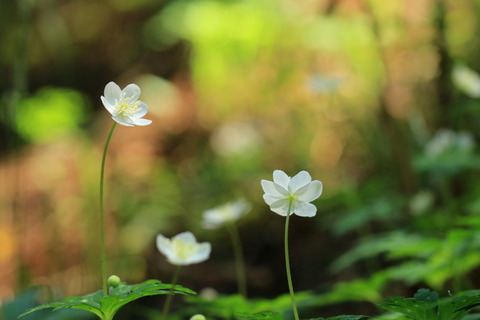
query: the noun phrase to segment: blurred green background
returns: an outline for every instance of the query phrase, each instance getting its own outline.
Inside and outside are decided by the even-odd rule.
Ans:
[[[0,301],[6,302],[30,286],[47,284],[64,295],[79,295],[100,289],[98,238],[98,186],[101,152],[112,120],[99,101],[105,85],[111,80],[123,87],[130,83],[139,84],[153,124],[147,127],[118,127],[113,137],[107,160],[106,208],[109,271],[131,283],[153,277],[168,282],[173,269],[157,251],[153,242],[157,232],[169,236],[190,229],[199,240],[213,242],[212,259],[183,271],[181,283],[197,291],[209,286],[225,294],[236,293],[233,257],[227,234],[221,230],[204,230],[201,226],[202,211],[242,196],[254,207],[239,223],[246,259],[250,297],[271,297],[287,292],[282,247],[284,219],[271,212],[262,200],[261,179],[269,179],[276,168],[293,175],[303,169],[324,183],[324,194],[317,201],[317,217],[291,220],[291,249],[294,284],[298,291],[313,290],[316,298],[303,303],[336,314],[376,310],[363,302],[374,302],[389,294],[409,295],[422,285],[443,292],[479,288],[480,252],[480,159],[476,142],[480,134],[480,58],[480,0],[140,0],[0,1],[0,23],[3,39],[0,43],[0,148]]]

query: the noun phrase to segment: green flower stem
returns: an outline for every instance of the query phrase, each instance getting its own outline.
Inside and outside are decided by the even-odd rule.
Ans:
[[[101,256],[101,267],[102,283],[104,296],[108,295],[107,277],[106,258],[105,234],[104,219],[104,176],[106,157],[109,144],[114,130],[118,122],[114,122],[111,128],[106,141],[103,153],[102,161],[101,165],[100,184],[100,234]]]
[[[234,222],[230,222],[226,224],[226,225],[230,235],[232,243],[235,259],[237,278],[237,284],[239,292],[243,297],[247,297],[246,277],[244,260],[242,246],[238,231]]]
[[[289,258],[288,240],[288,236],[289,222],[291,213],[292,199],[289,202],[286,219],[285,226],[284,240],[285,254],[285,261],[287,278],[289,289],[291,299],[292,309],[294,314],[295,320],[299,320],[299,318],[296,304],[295,299],[295,295],[292,282]]]
[[[167,297],[165,303],[163,310],[161,319],[163,320],[167,320],[167,319],[169,312],[171,303],[173,296],[173,291],[175,290],[175,286],[177,283],[181,267],[182,266],[177,266],[176,270],[175,270],[173,278],[171,283],[172,285],[170,292]]]

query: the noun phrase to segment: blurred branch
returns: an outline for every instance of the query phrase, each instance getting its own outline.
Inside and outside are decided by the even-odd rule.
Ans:
[[[339,2],[339,0],[328,0],[324,10],[325,15],[329,15],[332,14]]]
[[[445,0],[434,1],[434,25],[437,31],[435,35],[434,43],[437,49],[439,61],[438,62],[438,75],[435,82],[437,92],[438,104],[439,108],[437,116],[438,124],[439,127],[444,127],[448,126],[449,112],[449,106],[452,101],[450,76],[452,67],[452,60],[448,52],[446,37],[446,5]]]
[[[13,162],[14,178],[11,188],[11,211],[13,218],[17,220],[16,224],[18,227],[19,234],[18,239],[22,239],[26,238],[22,234],[26,228],[25,216],[22,212],[20,203],[21,199],[20,171],[17,152],[19,141],[16,131],[16,111],[21,100],[25,95],[27,90],[28,74],[28,58],[27,60],[29,31],[31,12],[31,5],[30,0],[20,0],[16,2],[16,20],[17,22],[15,38],[15,58],[12,73],[12,85],[9,98],[10,100],[6,108],[4,115],[4,123],[7,133],[6,150],[13,150],[14,153],[12,158]],[[20,243],[17,255],[17,268],[20,272],[18,274],[18,286],[22,288],[26,287],[27,283],[26,269],[23,260],[23,255],[25,251]]]
[[[392,82],[392,78],[388,60],[382,46],[382,39],[378,20],[370,4],[369,0],[362,0],[363,10],[370,19],[371,27],[377,46],[377,50],[383,66],[385,77],[382,90],[379,97],[379,112],[380,124],[387,134],[393,157],[392,158],[393,165],[399,170],[392,170],[398,173],[398,177],[404,191],[412,194],[416,189],[416,180],[412,165],[410,147],[405,131],[405,125],[399,120],[393,117],[389,111],[389,103],[387,98],[388,92]]]

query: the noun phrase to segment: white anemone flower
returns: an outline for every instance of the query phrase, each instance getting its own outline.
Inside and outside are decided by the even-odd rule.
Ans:
[[[162,234],[157,235],[156,244],[159,251],[166,256],[168,261],[174,265],[181,266],[203,262],[209,258],[211,250],[211,244],[207,242],[198,243],[194,235],[190,232],[184,232],[175,236],[171,239],[165,238]]]
[[[105,87],[104,92],[104,96],[101,96],[101,100],[105,108],[111,113],[113,120],[122,125],[127,126],[145,126],[151,124],[151,120],[141,118],[147,113],[148,109],[147,105],[138,99],[141,92],[140,88],[135,84],[129,84],[122,90],[115,82],[109,82]]]
[[[317,208],[310,202],[318,198],[322,193],[323,186],[321,181],[316,180],[312,181],[310,174],[303,170],[293,177],[289,177],[286,173],[280,170],[273,171],[273,181],[262,180],[261,183],[264,193],[263,198],[272,211],[282,216],[286,216],[290,205],[290,214],[295,214],[304,217],[312,217],[316,215]]]
[[[248,212],[251,208],[250,204],[242,199],[233,202],[229,202],[213,209],[207,210],[203,213],[203,224],[204,228],[210,229],[214,229],[219,227],[229,222],[235,221]]]

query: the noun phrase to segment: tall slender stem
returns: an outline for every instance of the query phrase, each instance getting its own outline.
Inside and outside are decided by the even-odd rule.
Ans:
[[[106,251],[105,238],[104,215],[104,176],[106,157],[109,144],[114,130],[118,122],[114,122],[111,128],[106,141],[103,153],[102,161],[101,165],[100,184],[100,234],[101,256],[101,265],[102,283],[104,296],[108,295],[107,275],[106,260]]]
[[[174,275],[172,281],[172,287],[170,290],[170,292],[167,297],[165,303],[163,310],[161,319],[163,320],[167,320],[168,315],[170,308],[171,303],[173,296],[173,292],[178,279],[181,267],[182,266],[177,266],[176,271],[175,269]]]
[[[237,278],[237,284],[239,293],[244,297],[247,297],[246,277],[242,246],[238,231],[234,222],[230,222],[226,224],[226,225],[230,235],[232,243],[235,259]]]
[[[291,212],[292,200],[289,201],[285,225],[284,241],[285,253],[285,261],[287,278],[289,289],[291,299],[292,309],[294,314],[295,320],[299,320],[299,318],[296,304],[295,299],[295,295],[292,282],[291,274],[289,257],[288,240],[288,234],[289,224]]]

